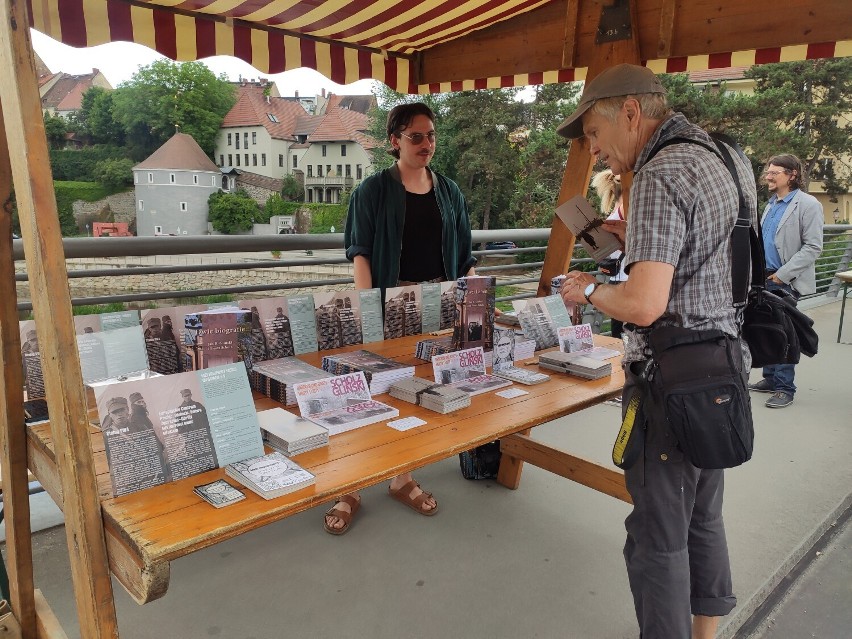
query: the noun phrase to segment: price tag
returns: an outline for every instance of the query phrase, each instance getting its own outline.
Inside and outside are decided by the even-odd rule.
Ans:
[[[416,427],[427,423],[427,422],[419,418],[413,416],[387,422],[387,425],[399,431],[406,431]]]
[[[529,392],[518,388],[513,387],[505,390],[496,392],[495,395],[508,399],[510,399],[524,395],[529,394]]]

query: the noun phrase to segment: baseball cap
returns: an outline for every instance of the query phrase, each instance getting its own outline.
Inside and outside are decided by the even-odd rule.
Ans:
[[[619,64],[605,70],[586,83],[579,103],[575,111],[564,121],[557,128],[556,132],[566,138],[579,138],[583,136],[582,123],[582,116],[597,100],[601,99],[621,96],[645,94],[666,94],[666,91],[659,79],[651,70],[645,67],[631,64]]]
[[[190,396],[192,393],[193,392],[189,389],[182,389],[180,392],[181,395],[185,397],[188,396]]]

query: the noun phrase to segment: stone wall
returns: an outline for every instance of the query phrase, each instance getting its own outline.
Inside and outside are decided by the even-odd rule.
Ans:
[[[125,222],[129,224],[135,221],[135,195],[133,190],[114,194],[94,202],[89,202],[78,200],[73,203],[73,215],[79,226],[93,218],[98,218],[104,208],[108,205],[114,216],[114,222]]]

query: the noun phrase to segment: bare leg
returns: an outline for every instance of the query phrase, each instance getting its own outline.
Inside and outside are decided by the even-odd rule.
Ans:
[[[713,617],[696,615],[693,616],[692,639],[714,639],[715,637],[719,622],[719,617]]]

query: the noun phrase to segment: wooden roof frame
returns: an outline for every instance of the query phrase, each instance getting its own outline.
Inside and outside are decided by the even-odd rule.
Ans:
[[[10,193],[15,189],[35,316],[38,327],[51,426],[60,468],[62,500],[81,635],[95,639],[118,636],[109,566],[87,425],[86,403],[76,347],[67,276],[28,25],[27,4],[24,0],[0,0],[0,195],[6,211],[0,217],[0,293],[7,302],[0,309],[0,347],[4,368],[3,390],[0,394],[0,449],[13,620],[24,637],[65,637],[49,609],[33,587],[27,484],[27,447],[22,406],[21,351],[17,323],[15,278],[11,244]],[[606,4],[598,0],[556,0],[490,27],[413,54],[415,84],[422,90],[454,90],[516,83],[519,74],[529,83],[590,78],[608,66],[622,62],[645,63],[658,71],[690,70],[691,65],[716,66],[852,54],[852,4],[845,0],[788,0],[782,12],[766,12],[765,4],[749,0],[614,0]],[[586,191],[593,162],[583,141],[572,143],[558,201]],[[561,222],[554,223],[539,290],[545,293],[551,276],[567,270],[575,239]],[[615,10],[629,16],[629,34],[620,22],[599,30],[602,14]],[[109,0],[144,8],[151,4],[140,0]]]

